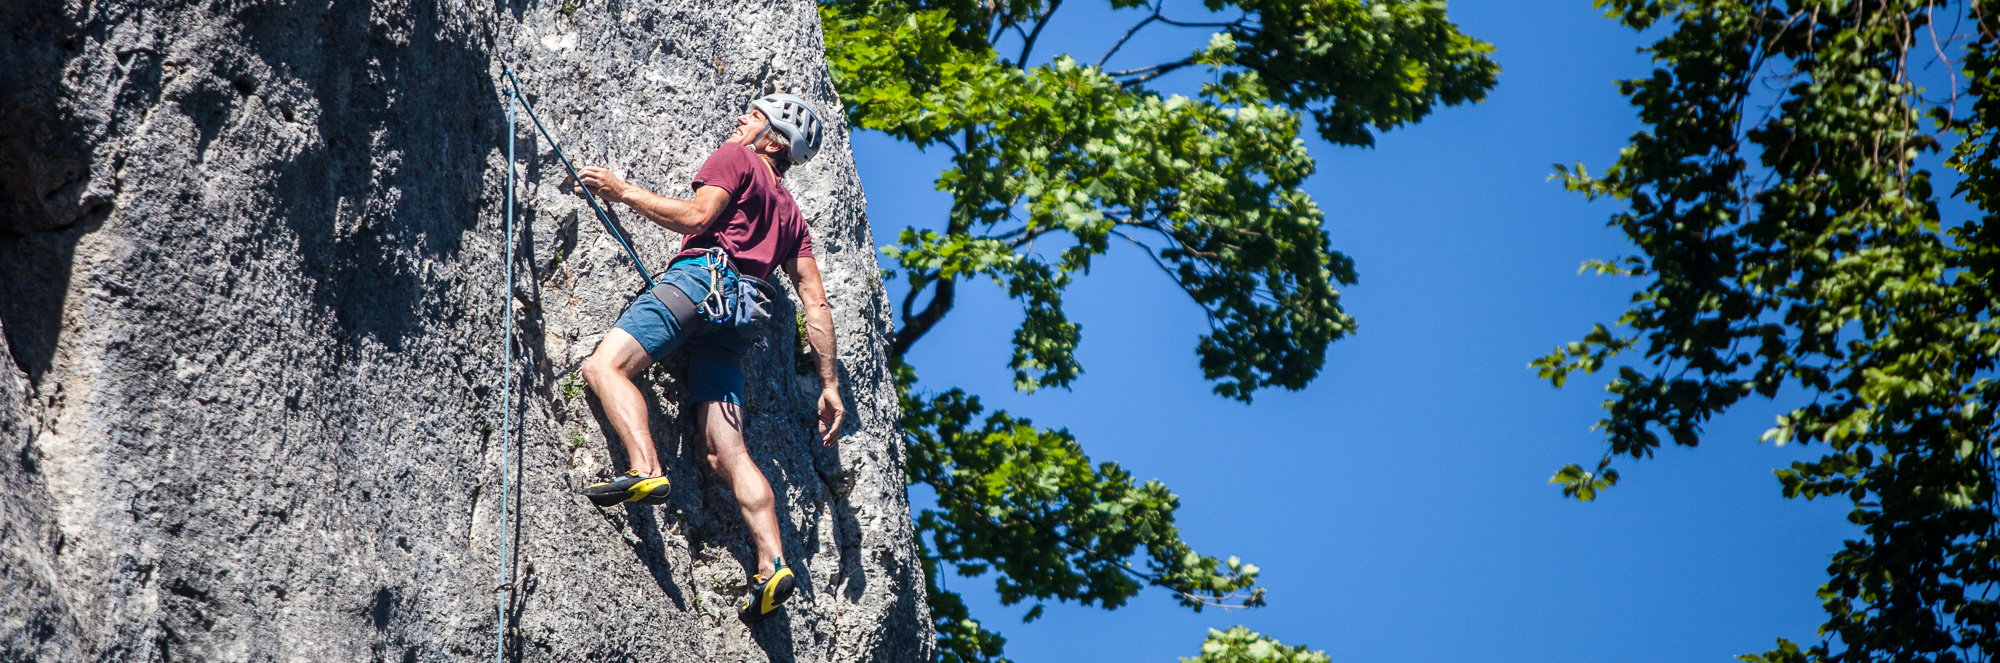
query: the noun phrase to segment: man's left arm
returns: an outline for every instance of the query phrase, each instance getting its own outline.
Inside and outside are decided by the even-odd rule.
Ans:
[[[807,336],[814,353],[822,390],[818,403],[819,413],[819,432],[824,444],[831,446],[837,443],[844,420],[845,410],[839,391],[834,323],[831,308],[824,291],[821,276],[813,257],[799,257],[782,263],[782,267],[791,280],[802,301]]]

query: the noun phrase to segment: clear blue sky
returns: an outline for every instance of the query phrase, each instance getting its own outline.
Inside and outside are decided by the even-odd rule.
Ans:
[[[1205,326],[1195,306],[1141,255],[1118,245],[1069,291],[1068,311],[1082,326],[1085,375],[1072,390],[1015,395],[1005,360],[1020,308],[984,281],[961,291],[958,308],[911,353],[927,389],[960,386],[1043,426],[1070,428],[1096,460],[1116,460],[1142,478],[1159,478],[1180,496],[1184,536],[1204,554],[1239,557],[1261,566],[1271,605],[1252,611],[1192,613],[1153,589],[1116,611],[1056,604],[1035,624],[1019,623],[1028,605],[999,606],[990,579],[947,578],[986,624],[1009,638],[1007,654],[1016,661],[1168,662],[1196,654],[1207,629],[1243,624],[1286,642],[1328,651],[1335,661],[1539,661],[1560,658],[1654,661],[1721,661],[1770,648],[1777,636],[1811,641],[1822,616],[1814,595],[1831,552],[1850,534],[1845,504],[1783,500],[1770,471],[1818,451],[1756,442],[1781,406],[1752,401],[1711,426],[1700,450],[1669,448],[1652,461],[1622,463],[1625,482],[1592,505],[1565,500],[1545,479],[1565,462],[1594,462],[1604,447],[1588,427],[1600,417],[1601,379],[1554,390],[1525,367],[1528,361],[1618,315],[1637,282],[1576,273],[1580,261],[1628,253],[1620,235],[1603,225],[1615,206],[1589,203],[1545,179],[1555,162],[1607,166],[1639,124],[1611,81],[1649,72],[1639,36],[1599,16],[1586,0],[1510,2],[1459,0],[1450,13],[1467,33],[1494,43],[1504,74],[1485,104],[1441,110],[1421,124],[1382,135],[1375,149],[1340,148],[1311,140],[1321,170],[1305,186],[1324,210],[1334,247],[1355,258],[1362,282],[1345,290],[1344,305],[1359,321],[1359,334],[1334,344],[1319,380],[1301,392],[1265,391],[1249,406],[1212,395],[1192,351]],[[869,132],[853,138],[878,244],[908,225],[940,227],[949,200],[932,185],[945,160]],[[1044,37],[1037,60],[1072,51],[1090,62],[1137,14],[1072,2]],[[1205,40],[1205,31],[1146,32],[1111,67],[1175,60]],[[1192,19],[1198,3],[1179,0],[1169,15]],[[1191,73],[1164,82],[1185,90],[1205,74]]]

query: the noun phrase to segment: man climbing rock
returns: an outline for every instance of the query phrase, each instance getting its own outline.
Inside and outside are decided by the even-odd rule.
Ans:
[[[628,454],[631,469],[624,475],[590,486],[583,492],[600,507],[620,502],[663,503],[669,485],[651,439],[646,402],[632,379],[679,347],[688,348],[690,400],[705,441],[709,468],[732,488],[757,550],[753,594],[739,614],[752,623],[774,615],[798,581],[785,563],[771,485],[748,454],[744,437],[742,356],[754,341],[755,325],[739,324],[757,292],[736,282],[757,286],[780,266],[790,278],[804,306],[804,317],[822,388],[818,401],[818,432],[823,445],[836,445],[845,413],[838,391],[833,320],[813,254],[809,228],[781,179],[790,166],[812,158],[821,144],[821,122],[816,112],[803,98],[775,93],[757,100],[736,121],[736,130],[707,159],[692,182],[692,200],[670,199],[625,182],[604,168],[586,167],[578,172],[579,183],[607,201],[623,203],[651,221],[686,237],[682,251],[656,280],[659,286],[635,299],[580,369]]]

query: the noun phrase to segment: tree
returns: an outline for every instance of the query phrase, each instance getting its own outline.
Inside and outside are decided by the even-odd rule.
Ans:
[[[1304,646],[1288,646],[1239,625],[1227,631],[1211,630],[1201,649],[1200,657],[1190,659],[1182,658],[1182,663],[1330,663],[1330,657],[1323,652],[1310,651]]]
[[[2000,655],[1995,496],[1995,360],[2000,351],[1994,277],[2000,261],[1994,157],[2000,153],[2000,86],[1993,2],[1794,0],[1788,2],[1599,0],[1610,16],[1636,29],[1666,32],[1650,49],[1659,67],[1649,77],[1620,82],[1646,126],[1602,176],[1561,167],[1560,176],[1573,191],[1623,201],[1627,208],[1610,219],[1640,250],[1630,258],[1585,266],[1647,279],[1623,317],[1533,363],[1559,388],[1573,371],[1596,372],[1623,352],[1643,355],[1644,366],[1619,366],[1601,423],[1609,448],[1593,470],[1571,464],[1553,478],[1569,496],[1588,501],[1618,481],[1614,458],[1648,458],[1666,439],[1691,448],[1702,440],[1702,424],[1749,396],[1795,403],[1762,438],[1768,442],[1824,445],[1824,456],[1776,472],[1786,497],[1849,499],[1860,535],[1833,553],[1819,596],[1828,615],[1818,644],[1804,647],[1787,640],[1747,661],[1990,661]],[[1931,168],[1949,169],[1961,179],[1947,194],[1977,210],[1975,219],[1943,219]]]
[[[967,577],[994,571],[1003,603],[1035,601],[1025,619],[1037,618],[1048,599],[1115,608],[1148,585],[1167,589],[1189,608],[1261,606],[1256,566],[1199,554],[1181,540],[1173,521],[1178,499],[1157,481],[1139,483],[1115,463],[1092,463],[1072,435],[985,408],[960,389],[921,394],[904,356],[952,310],[960,281],[989,277],[1024,306],[1010,361],[1018,391],[1068,387],[1083,372],[1074,355],[1082,330],[1063,312],[1063,290],[1116,240],[1144,252],[1206,312],[1212,330],[1196,346],[1200,366],[1219,394],[1248,402],[1259,388],[1301,389],[1319,374],[1327,344],[1354,330],[1335,287],[1355,282],[1352,263],[1329,246],[1318,206],[1298,188],[1315,166],[1297,132],[1309,113],[1322,137],[1344,145],[1370,145],[1375,132],[1418,121],[1434,107],[1480,100],[1497,76],[1488,45],[1459,33],[1437,0],[1207,0],[1201,8],[1166,9],[1163,1],[1110,0],[1113,7],[1136,9],[1134,23],[1091,64],[1067,55],[1030,67],[1036,43],[1063,0],[823,0],[829,59],[852,127],[881,131],[924,149],[943,147],[954,157],[937,184],[954,198],[941,230],[910,227],[886,251],[909,288],[893,344],[910,451],[910,481],[934,487],[939,505],[916,516],[945,661],[996,660],[1003,640],[969,617],[961,601],[935,583],[946,564]],[[1214,29],[1206,46],[1178,60],[1111,72],[1103,67],[1135,34],[1171,26]],[[1147,86],[1166,74],[1194,66],[1217,74],[1195,97],[1165,96]]]

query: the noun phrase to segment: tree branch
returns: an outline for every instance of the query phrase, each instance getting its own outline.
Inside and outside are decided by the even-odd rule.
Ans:
[[[989,45],[997,41],[1000,33],[1004,31],[1009,23],[1003,18],[999,27],[994,27],[994,20],[999,11],[999,0],[983,0],[982,5],[980,32],[989,34],[987,41]]]
[[[1195,298],[1192,290],[1185,282],[1181,281],[1179,274],[1160,259],[1154,248],[1122,232],[1113,229],[1111,234],[1126,240],[1141,249],[1163,273],[1187,294],[1212,322],[1216,316],[1201,302]],[[1149,227],[1139,224],[1133,224],[1139,227]]]
[[[1195,61],[1191,57],[1179,61],[1112,72],[1105,72],[1110,76],[1116,77],[1132,75],[1161,70],[1170,70],[1191,64]]]
[[[1247,15],[1230,22],[1185,22],[1177,21],[1163,17],[1158,18],[1161,22],[1178,27],[1211,27],[1238,28],[1242,27],[1247,19]]]
[[[1026,231],[1024,236],[1019,237],[1008,243],[1010,249],[1018,249],[1025,245],[1031,244],[1035,238],[1042,234],[1049,232],[1054,229],[1046,227],[1041,229],[1030,231]],[[1016,233],[1008,233],[1011,235]]]
[[[988,235],[984,237],[985,239],[1000,240],[1006,240],[1017,237],[1026,232],[1030,229],[1025,226],[1001,233]]]
[[[911,275],[912,286],[911,290],[907,292],[900,306],[902,318],[906,320],[910,319],[913,315],[913,308],[918,297],[929,284],[917,285],[916,281],[919,277],[914,274]]]
[[[1153,14],[1130,29],[1115,43],[1113,47],[1102,56],[1095,64],[1097,68],[1101,69],[1111,56],[1121,49],[1124,44],[1141,29],[1152,22],[1161,18],[1160,12],[1163,7],[1164,0],[1162,0],[1161,5],[1156,6]]]
[[[1192,56],[1179,61],[1116,72],[1108,72],[1107,76],[1117,77],[1138,75],[1138,77],[1121,83],[1122,86],[1131,87],[1159,77],[1165,74],[1192,64],[1196,62]]]
[[[1062,0],[1051,0],[1046,10],[1036,21],[1034,29],[1025,38],[1020,57],[1017,62],[1022,67],[1028,67],[1028,57],[1044,27],[1052,16],[1062,4]]]
[[[940,276],[935,283],[933,295],[929,303],[920,314],[910,315],[909,308],[917,291],[913,290],[910,296],[905,300],[904,313],[904,327],[898,330],[891,343],[890,354],[892,359],[901,360],[911,346],[939,322],[953,307],[955,298],[955,278]]]

